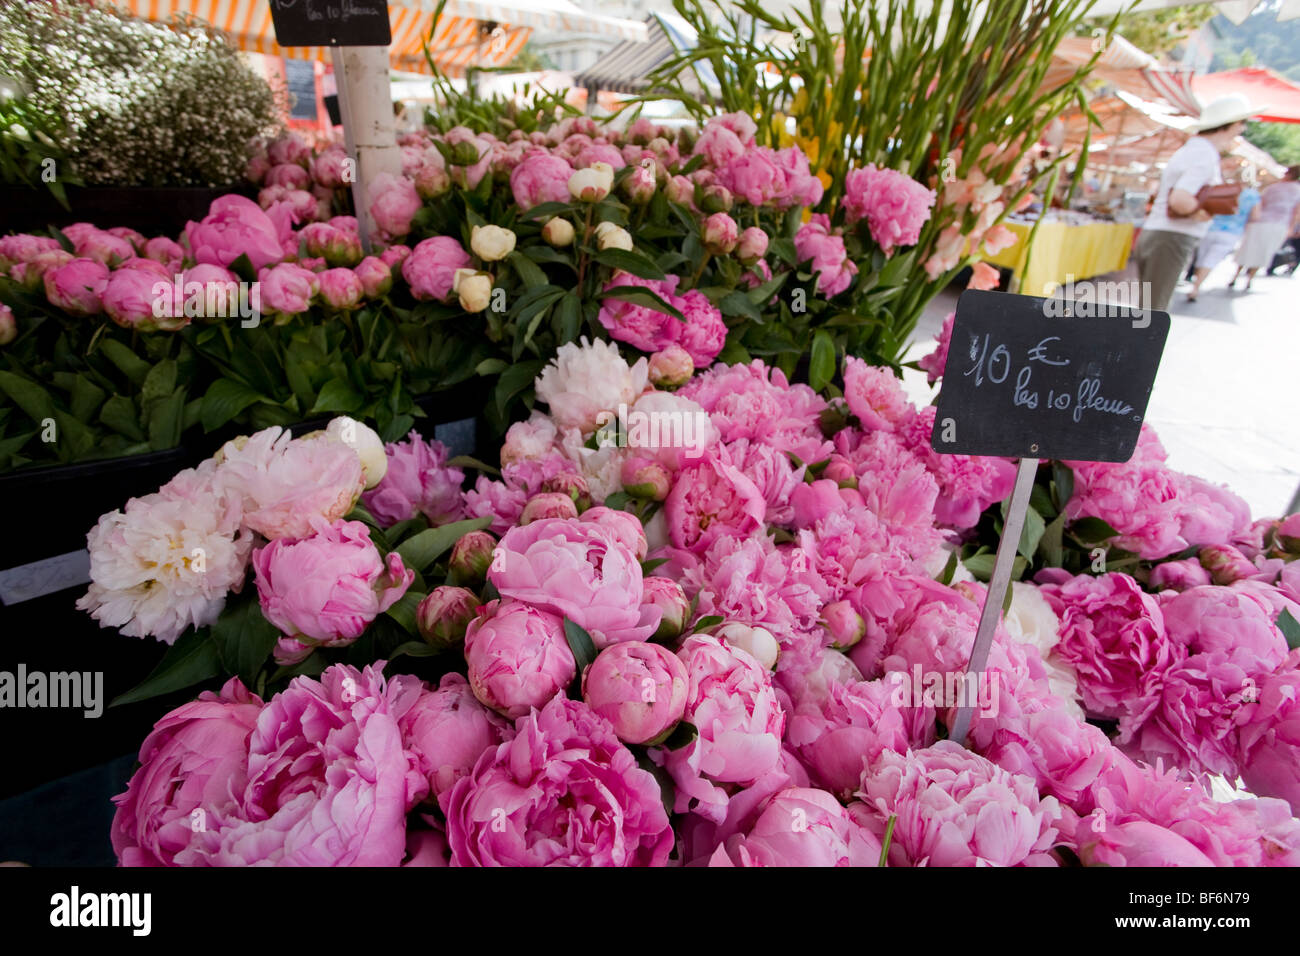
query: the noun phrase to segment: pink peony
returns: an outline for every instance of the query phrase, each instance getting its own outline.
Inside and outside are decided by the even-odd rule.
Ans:
[[[186,235],[192,258],[199,263],[210,263],[227,268],[242,255],[246,255],[257,271],[284,259],[284,248],[275,221],[252,201],[243,196],[228,194],[214,200],[202,222],[189,222],[186,227]]]
[[[458,521],[464,514],[461,493],[464,474],[460,469],[447,466],[448,449],[439,441],[424,441],[413,429],[405,442],[390,443],[385,446],[388,464],[384,478],[376,487],[362,494],[362,504],[386,527],[423,514],[433,526]]]
[[[545,202],[567,203],[569,199],[568,181],[574,169],[566,159],[543,150],[538,150],[528,154],[510,173],[510,185],[516,204],[524,210]]]
[[[544,519],[508,530],[500,543],[487,577],[504,598],[511,598],[573,621],[589,633],[598,648],[626,640],[644,641],[656,631],[660,620],[656,607],[642,605],[642,574],[637,552],[617,533],[592,520]]]
[[[472,259],[457,240],[448,236],[437,236],[419,242],[402,263],[402,273],[416,299],[446,301],[451,294],[456,270],[471,267]]]
[[[614,340],[624,342],[646,352],[657,352],[681,340],[685,323],[668,313],[629,301],[611,297],[602,300],[599,316],[602,325]],[[641,279],[620,271],[605,286],[605,292],[622,288],[640,287],[655,293],[670,305],[676,306],[675,291],[680,280],[676,275],[662,280]]]
[[[725,345],[727,329],[720,310],[711,303],[705,294],[698,290],[692,290],[681,296],[673,296],[672,303],[684,316],[686,320],[684,327],[679,323],[677,341],[690,356],[696,369],[704,368],[711,364]]]
[[[688,688],[686,669],[680,659],[663,645],[628,641],[611,645],[599,653],[582,677],[582,696],[594,712],[608,720],[619,739],[630,744],[645,744],[657,742],[669,735],[684,713]]]
[[[769,866],[810,867],[877,866],[882,850],[881,841],[825,790],[793,787],[780,792],[767,803],[759,817],[744,835],[736,834],[726,839],[710,858],[709,866]]]
[[[1054,865],[1050,852],[1057,841],[1061,808],[1055,797],[1040,798],[1032,779],[1005,771],[955,742],[943,740],[925,749],[902,755],[886,750],[872,769],[863,774],[860,797],[874,812],[872,823],[881,834],[889,817],[897,817],[889,849],[890,864],[903,866]]]
[[[781,759],[781,741],[785,718],[772,685],[770,673],[746,652],[731,647],[717,637],[696,634],[685,641],[678,652],[690,680],[685,717],[698,731],[698,737],[677,750],[652,751],[652,757],[669,772],[677,786],[675,812],[691,811],[719,823],[725,815],[728,798],[725,784],[750,785],[775,768]]]
[[[44,271],[43,280],[45,293],[51,304],[75,316],[88,316],[97,314],[103,310],[101,297],[108,283],[109,271],[105,265],[87,258],[75,258]]]
[[[158,721],[139,749],[139,767],[132,776],[125,792],[112,798],[117,807],[111,830],[112,845],[120,866],[171,866],[177,853],[188,847],[199,821],[206,825],[207,817],[215,808],[226,805],[247,783],[249,739],[263,705],[260,699],[246,690],[238,678],[230,678],[219,694],[206,690],[194,701],[181,705]]]
[[[852,283],[858,267],[847,255],[842,237],[831,233],[828,216],[815,213],[808,222],[801,226],[794,238],[797,259],[801,262],[811,261],[811,267],[816,276],[816,291],[829,298],[846,290]]]
[[[414,215],[421,209],[422,202],[412,181],[402,176],[395,176],[389,173],[379,173],[368,185],[371,214],[377,227],[386,239],[403,236],[410,232]]]
[[[844,374],[845,397],[851,411],[867,429],[890,429],[907,418],[913,409],[902,389],[901,381],[889,368],[870,365],[861,359],[849,355],[846,360]]]
[[[1238,757],[1243,782],[1254,794],[1286,800],[1294,814],[1300,813],[1300,670],[1289,665],[1263,678],[1259,686],[1248,694],[1244,706],[1237,712]]]
[[[310,309],[313,298],[320,288],[319,281],[314,273],[295,263],[281,263],[269,269],[263,269],[259,276],[263,306],[269,311],[287,316],[297,315]]]
[[[399,600],[413,581],[415,572],[405,567],[399,554],[391,551],[385,560],[371,541],[366,527],[362,522],[337,520],[331,523],[316,515],[311,520],[315,534],[295,541],[279,539],[253,552],[252,562],[263,615],[284,634],[277,649],[277,660],[289,664],[307,657],[315,645],[347,646],[363,633],[373,620]]]
[[[443,675],[437,689],[425,690],[399,721],[405,746],[428,781],[430,798],[435,799],[450,789],[455,782],[470,773],[481,755],[513,735],[513,727],[500,716],[482,705],[475,697],[466,679],[455,672]]]
[[[487,706],[512,718],[526,714],[530,708],[540,707],[557,694],[561,695],[576,675],[576,662],[565,638],[560,617],[520,601],[498,600],[483,606],[479,617],[470,624],[465,636],[465,653],[470,684],[476,697]]]
[[[190,847],[175,857],[181,865],[396,866],[404,859],[406,844],[405,813],[427,794],[427,782],[403,746],[399,720],[419,696],[419,681],[401,677],[385,682],[379,663],[362,671],[340,664],[329,668],[316,680],[300,676],[263,708],[248,742],[247,785],[234,795],[237,802],[214,808],[205,829],[193,834]]]
[[[936,193],[902,173],[869,165],[846,174],[844,206],[849,224],[865,219],[873,238],[887,256],[900,246],[912,246],[918,242],[921,228],[928,219],[936,198]]]
[[[160,328],[172,330],[183,326],[186,321],[182,314],[179,319],[172,317],[179,311],[174,308],[172,283],[142,269],[124,268],[111,273],[100,297],[104,310],[113,321],[121,327],[149,331]],[[163,295],[155,296],[155,286]]]
[[[724,463],[710,452],[696,461],[687,463],[678,473],[665,503],[670,539],[675,547],[703,550],[720,535],[747,536],[762,527],[767,504],[756,485],[736,468]]]
[[[462,778],[439,799],[445,813],[453,866],[544,866],[548,865],[665,866],[674,842],[673,831],[661,801],[660,790],[652,774],[639,768],[633,754],[617,740],[608,723],[584,704],[560,696],[539,711],[519,718],[514,738],[483,754],[469,776]]]

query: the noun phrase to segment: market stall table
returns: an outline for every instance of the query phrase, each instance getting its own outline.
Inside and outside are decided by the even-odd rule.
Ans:
[[[1098,222],[1074,224],[1063,221],[1045,221],[1039,227],[1031,247],[1029,241],[1035,223],[1013,221],[1005,224],[1017,237],[1016,243],[986,260],[992,264],[1012,269],[1020,280],[1019,291],[1031,295],[1049,295],[1057,285],[1063,285],[1071,278],[1078,280],[1121,270],[1126,266],[1134,238],[1134,226],[1127,223]]]

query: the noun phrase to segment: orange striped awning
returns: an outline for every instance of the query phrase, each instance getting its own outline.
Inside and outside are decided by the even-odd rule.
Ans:
[[[392,40],[389,50],[391,65],[396,70],[430,73],[423,49],[425,40],[440,70],[452,76],[461,75],[468,66],[493,67],[505,66],[519,53],[536,27],[627,38],[646,38],[643,24],[586,14],[567,0],[549,0],[523,5],[487,0],[448,0],[435,31],[432,26],[436,3],[431,0],[388,0]],[[165,23],[184,17],[203,21],[227,35],[233,44],[245,51],[296,59],[330,61],[328,47],[281,47],[276,41],[268,0],[113,0],[117,6],[139,17]]]

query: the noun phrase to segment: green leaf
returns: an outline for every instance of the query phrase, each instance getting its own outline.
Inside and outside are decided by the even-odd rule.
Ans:
[[[416,658],[433,657],[441,653],[440,649],[433,647],[422,641],[412,641],[401,644],[387,655],[390,662],[398,657],[407,656]]]
[[[1277,626],[1286,639],[1289,648],[1293,650],[1300,648],[1300,623],[1289,609],[1284,609],[1279,615],[1276,622]]]
[[[1082,542],[1091,544],[1105,541],[1116,536],[1120,533],[1103,519],[1096,517],[1083,517],[1073,522],[1069,527],[1070,533]]]
[[[834,376],[836,365],[836,348],[833,340],[827,331],[819,329],[814,335],[811,347],[809,370],[809,384],[816,392],[824,389]]]
[[[158,665],[140,684],[113,700],[110,707],[131,703],[170,693],[219,676],[221,672],[221,662],[217,647],[207,629],[186,631],[167,651]]]
[[[670,560],[669,558],[653,558],[641,562],[642,572],[643,576],[647,576],[660,566]]]
[[[761,322],[763,317],[759,309],[744,292],[738,290],[730,292],[721,298],[717,303],[719,310],[724,316],[737,317],[743,316],[757,322]]]
[[[258,277],[257,270],[252,263],[250,258],[247,253],[240,253],[242,254],[230,263],[229,270],[246,283],[252,283],[256,281]]]
[[[100,411],[99,419],[103,424],[132,441],[141,442],[145,441],[146,437],[138,421],[135,403],[124,395],[114,395],[105,402]]]
[[[1058,516],[1047,525],[1040,541],[1040,547],[1045,565],[1051,567],[1062,567],[1064,560],[1063,535],[1065,520],[1064,514]]]
[[[995,553],[976,554],[963,559],[963,563],[971,574],[979,581],[988,582],[991,577],[996,557]]]
[[[1028,561],[1032,561],[1045,531],[1045,522],[1042,516],[1032,507],[1028,507],[1026,511],[1025,520],[1021,533],[1018,550]]]
[[[249,406],[264,399],[262,395],[245,385],[227,378],[220,378],[211,384],[202,398],[200,420],[205,432],[210,432],[224,425],[233,419]]]
[[[167,397],[153,403],[148,412],[147,430],[150,447],[156,451],[178,447],[180,440],[186,393],[183,385]]]
[[[1030,507],[1035,510],[1045,518],[1056,516],[1058,510],[1055,506],[1048,488],[1040,484],[1034,484],[1031,490],[1030,501]]]
[[[107,393],[84,376],[78,375],[73,384],[71,391],[70,409],[74,417],[84,423],[90,423],[93,415],[103,404]]]
[[[573,341],[577,337],[581,327],[581,301],[575,293],[569,291],[559,302],[556,308],[555,314],[556,332],[559,345]]]
[[[1072,469],[1060,461],[1052,461],[1052,483],[1055,502],[1058,512],[1063,510],[1073,495],[1074,483],[1074,477]]]
[[[455,543],[464,535],[470,532],[484,529],[490,525],[492,520],[490,516],[459,521],[418,533],[400,544],[395,550],[401,557],[405,565],[422,573],[428,570],[441,555],[452,548]]]
[[[152,367],[146,376],[141,389],[141,398],[144,403],[156,401],[168,396],[172,393],[176,386],[178,371],[177,363],[172,359],[164,359]]]
[[[632,499],[630,494],[625,491],[620,491],[609,494],[603,501],[603,506],[615,510],[625,510],[626,506],[630,503]]]
[[[396,621],[404,630],[413,635],[418,635],[417,612],[420,603],[426,595],[422,593],[409,590],[385,612],[385,613]]]
[[[460,468],[472,468],[494,476],[500,476],[500,470],[469,455],[459,455],[449,459],[446,463],[447,467]]]
[[[597,655],[597,650],[592,639],[586,630],[566,617],[564,623],[565,638],[574,657],[577,666],[575,680],[579,682],[585,670],[595,659]]]
[[[240,601],[232,607],[228,605],[211,629],[212,641],[227,672],[238,675],[248,687],[252,687],[259,672],[271,655],[280,636],[279,630],[264,617],[258,600],[254,597]]]
[[[958,549],[954,549],[950,554],[949,558],[937,579],[938,582],[944,585],[950,585],[956,570],[959,560],[959,553]]]
[[[606,289],[595,297],[601,301],[609,298],[613,298],[628,302],[670,315],[685,323],[685,317],[677,308],[671,305],[656,293],[649,289],[637,286],[619,286]]]
[[[507,368],[509,364],[505,360],[497,358],[491,358],[482,360],[475,368],[475,372],[480,376],[489,376],[498,374]]]
[[[878,867],[887,867],[888,854],[894,830],[898,819],[896,814],[891,814],[888,819],[885,833],[882,842],[882,848],[878,863]]]
[[[113,339],[105,339],[100,342],[99,349],[132,383],[138,386],[142,385],[151,370],[150,364],[140,358],[127,346]]]
[[[0,389],[31,418],[40,426],[46,418],[55,418],[55,407],[52,397],[42,386],[23,377],[7,371],[0,371]]]
[[[359,411],[366,401],[345,378],[333,378],[322,387],[312,408],[308,410],[308,415],[329,412],[338,412],[349,414]]]
[[[663,280],[666,276],[662,269],[647,257],[636,252],[619,249],[608,249],[597,252],[593,257],[596,262],[616,270],[621,270],[641,279],[650,280]]]
[[[698,728],[689,721],[683,720],[678,723],[674,729],[663,742],[662,746],[669,750],[679,750],[690,745],[698,736]]]
[[[694,625],[692,629],[692,633],[699,633],[723,623],[724,617],[720,615],[709,615],[700,618]]]
[[[515,270],[524,288],[548,285],[548,280],[546,274],[533,260],[518,251],[513,251],[508,257],[508,261]]]

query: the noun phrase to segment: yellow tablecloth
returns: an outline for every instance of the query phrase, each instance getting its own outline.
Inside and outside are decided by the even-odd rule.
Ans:
[[[985,261],[1014,270],[1020,280],[1019,290],[1023,295],[1048,296],[1056,285],[1064,285],[1071,276],[1076,281],[1123,269],[1127,264],[1134,233],[1133,224],[1103,222],[1074,225],[1063,222],[1043,222],[1039,228],[1029,256],[1028,237],[1033,228],[1033,223],[1007,222],[1007,227],[1017,235],[1017,243]]]

